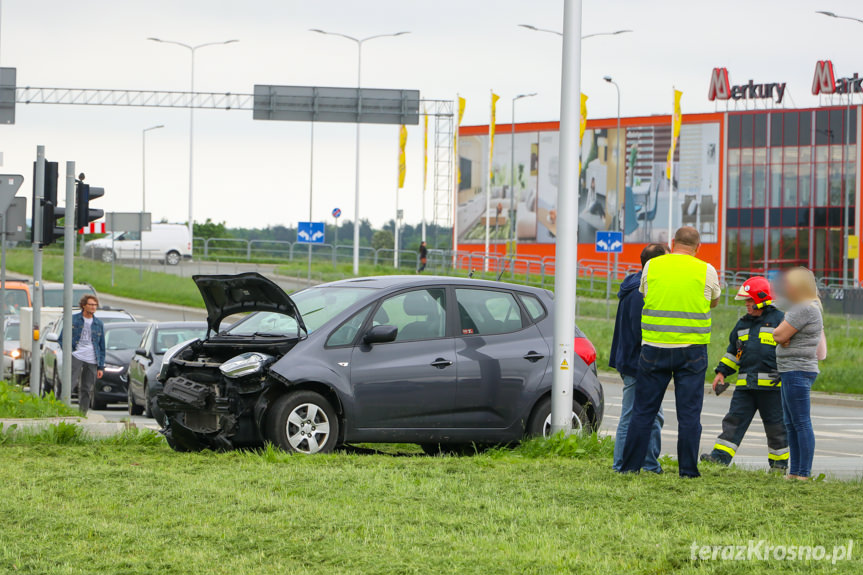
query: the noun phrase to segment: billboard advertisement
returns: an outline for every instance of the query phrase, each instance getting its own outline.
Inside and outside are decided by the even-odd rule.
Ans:
[[[684,123],[674,161],[671,195],[665,175],[666,156],[670,143],[670,123],[625,126],[622,130],[623,140],[619,141],[617,128],[586,129],[581,150],[581,166],[578,208],[578,243],[593,243],[597,231],[622,230],[627,243],[666,242],[668,226],[668,202],[672,201],[672,228],[690,224],[701,231],[703,243],[717,243],[720,127],[718,122]],[[514,136],[503,127],[499,128],[495,138],[489,207],[486,198],[489,177],[488,156],[488,135],[462,135],[458,141],[462,179],[459,184],[457,217],[460,243],[483,243],[487,225],[492,243],[505,242],[511,235],[511,214],[515,214],[514,230],[519,242],[554,243],[557,230],[557,200],[559,181],[559,131],[553,130],[520,131],[518,125]]]

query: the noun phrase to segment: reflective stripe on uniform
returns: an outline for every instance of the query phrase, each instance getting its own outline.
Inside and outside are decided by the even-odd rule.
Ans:
[[[646,316],[662,318],[693,319],[710,320],[711,318],[710,312],[703,313],[699,312],[684,312],[660,310],[648,309],[644,309],[641,315]]]
[[[705,326],[690,326],[668,325],[664,325],[645,323],[643,320],[641,325],[643,330],[658,332],[677,333],[700,334],[710,334],[711,328],[709,325]]]
[[[739,365],[736,356],[731,354],[727,353],[720,359],[720,363],[725,365],[734,370],[737,370]]]
[[[761,327],[759,330],[760,333],[774,333],[775,328],[773,327]]]
[[[781,382],[777,375],[766,373],[758,373],[756,374],[751,374],[756,376],[757,384],[760,387],[781,387]],[[739,386],[743,386],[747,385],[747,378],[748,374],[740,372],[738,381],[736,385]]]
[[[789,459],[790,455],[790,451],[788,447],[778,450],[768,449],[768,459],[777,461]]]
[[[737,445],[725,440],[717,439],[713,449],[719,450],[727,453],[734,457],[736,453]]]
[[[749,331],[748,329],[744,329],[742,330],[738,330],[737,332],[737,336],[741,341],[745,341],[745,339],[748,339]]]

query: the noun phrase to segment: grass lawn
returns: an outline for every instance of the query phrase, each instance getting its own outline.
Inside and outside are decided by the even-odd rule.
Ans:
[[[610,440],[587,439],[533,443],[513,450],[463,457],[341,453],[324,456],[291,456],[280,452],[176,454],[160,443],[91,442],[80,445],[0,445],[0,517],[0,571],[7,573],[239,574],[534,573],[660,574],[665,573],[731,574],[736,573],[861,573],[863,515],[850,502],[863,496],[861,482],[794,482],[761,473],[707,466],[699,480],[680,480],[669,461],[664,475],[619,476],[610,470]],[[831,565],[829,561],[692,561],[690,545],[744,544],[761,538],[771,545],[825,545],[827,550],[856,538],[851,560]]]
[[[199,291],[190,279],[159,272],[143,271],[143,279],[139,279],[139,269],[120,265],[115,266],[115,285],[111,286],[111,265],[103,262],[79,257],[75,259],[74,281],[81,283],[90,283],[97,292],[155,302],[197,307],[204,307]],[[32,251],[28,249],[8,250],[7,259],[7,267],[10,272],[32,275],[33,267]],[[50,282],[62,282],[64,278],[63,257],[61,253],[44,252],[43,257],[43,280]]]
[[[34,418],[68,416],[79,416],[78,410],[67,406],[60,401],[55,399],[50,395],[46,398],[36,397],[22,391],[20,387],[8,383],[0,380],[0,418]]]

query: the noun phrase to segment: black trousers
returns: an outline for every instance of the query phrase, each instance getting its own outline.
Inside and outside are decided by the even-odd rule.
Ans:
[[[786,431],[783,419],[783,413],[780,389],[759,390],[742,387],[734,390],[728,412],[722,420],[722,432],[717,439],[712,452],[713,457],[727,464],[731,462],[751,423],[756,411],[760,414],[767,437],[768,449],[768,460],[770,467],[786,468],[788,464],[789,451]]]

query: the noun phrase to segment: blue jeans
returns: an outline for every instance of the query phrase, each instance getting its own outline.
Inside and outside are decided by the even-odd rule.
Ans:
[[[817,376],[815,372],[792,371],[780,373],[782,402],[784,421],[787,433],[790,456],[789,474],[804,477],[810,477],[814,453],[815,439],[810,417],[810,390]]]
[[[623,381],[623,388],[621,414],[616,432],[614,450],[613,468],[616,472],[620,470],[624,445],[629,427],[636,391],[636,377],[621,374]],[[661,446],[661,432],[664,421],[664,416],[661,406],[652,428],[645,461],[642,469],[659,474],[662,470],[657,460],[660,454]]]
[[[706,345],[692,345],[681,348],[660,348],[644,344],[639,360],[638,379],[633,410],[624,447],[620,472],[638,472],[645,463],[652,427],[661,407],[662,401],[669,382],[673,377],[678,424],[677,452],[679,465],[679,476],[684,477],[699,477],[698,457],[702,428],[700,420],[704,394],[705,376],[708,362]]]

